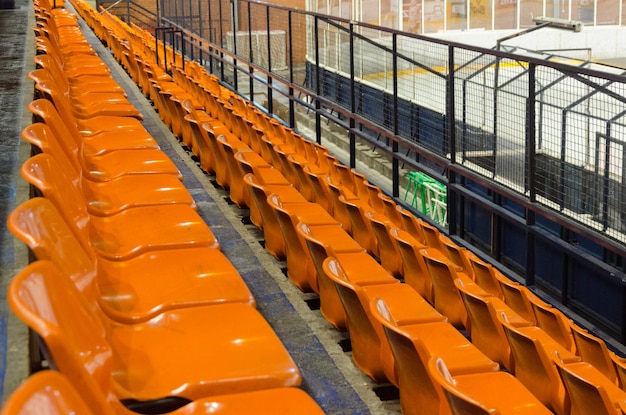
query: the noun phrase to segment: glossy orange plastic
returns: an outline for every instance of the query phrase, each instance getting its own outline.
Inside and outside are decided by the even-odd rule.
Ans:
[[[536,325],[536,318],[530,302],[530,296],[532,295],[526,287],[512,280],[500,273],[496,273],[496,277],[499,283],[505,302],[517,313],[525,319]]]
[[[374,214],[368,204],[364,201],[360,199],[349,199],[343,196],[339,196],[339,200],[344,206],[350,221],[351,234],[358,243],[370,253],[377,257],[379,256],[379,252],[376,238],[373,232],[370,221],[367,216],[367,212]]]
[[[365,217],[369,220],[372,231],[376,239],[379,252],[379,258],[382,266],[396,277],[402,277],[404,273],[403,264],[403,260],[397,244],[391,239],[390,232],[393,225],[384,214],[367,211]]]
[[[567,392],[569,403],[573,414],[588,415],[620,415],[623,413],[617,408],[626,401],[626,393],[609,380],[593,366],[586,362],[573,363],[565,364],[558,356],[552,360],[556,366]]]
[[[81,397],[68,380],[58,372],[53,370],[44,370],[28,377],[10,396],[0,412],[1,415],[39,415],[43,414],[54,415],[61,415],[80,414],[91,415],[95,413],[89,409]]]
[[[260,216],[260,220],[254,218],[251,210],[251,218],[252,222],[263,230],[266,250],[276,258],[280,260],[285,259],[285,243],[283,234],[274,211],[268,204],[267,199],[271,194],[275,194],[283,200],[294,200],[297,202],[307,202],[293,186],[274,186],[270,185],[266,186],[261,185],[253,174],[246,174],[243,179],[243,183],[252,197],[257,210]]]
[[[254,308],[243,304],[228,304],[182,309],[166,312],[145,323],[126,325],[115,324],[103,316],[93,314],[85,304],[83,298],[66,276],[60,273],[51,262],[39,261],[25,268],[11,283],[8,296],[10,306],[16,315],[43,338],[59,371],[69,377],[104,392],[114,391],[119,399],[151,400],[169,396],[177,396],[192,400],[222,394],[298,385],[301,380],[300,373],[286,350],[268,324]],[[87,402],[94,406],[98,402]]]
[[[502,324],[510,345],[515,367],[515,375],[541,402],[559,415],[567,415],[565,388],[551,359],[558,353],[566,362],[575,362],[581,359],[577,356],[572,354],[560,346],[538,327],[514,327],[506,321],[505,316],[499,315],[499,319]]]
[[[490,414],[533,415],[548,415],[552,413],[514,377],[510,374],[505,372],[494,372],[452,376],[442,358],[433,355],[428,363],[428,371],[435,385],[442,389],[449,405],[449,409],[453,415],[486,415]]]
[[[576,354],[576,347],[570,326],[571,322],[560,310],[541,300],[534,295],[530,300],[536,319],[537,325],[558,343],[566,349]]]
[[[45,198],[34,198],[16,207],[9,217],[8,224],[10,231],[30,248],[38,259],[53,261],[61,271],[72,279],[77,287],[94,306],[98,302],[110,317],[121,322],[145,321],[165,310],[211,304],[238,302],[255,305],[255,301],[248,288],[232,265],[219,250],[206,248],[187,250],[157,251],[128,261],[111,261],[96,260],[93,252],[83,248],[53,204]]]
[[[138,206],[161,205],[178,203],[187,205],[195,209],[196,205],[190,193],[177,177],[167,174],[124,175],[114,180],[102,183],[98,182],[93,182],[81,177],[81,172],[73,165],[56,138],[45,124],[35,123],[25,128],[22,132],[22,138],[27,142],[53,157],[59,167],[76,188],[82,192],[87,204],[90,215],[109,216],[129,208]]]
[[[464,274],[448,259],[442,256],[441,252],[433,249],[423,249],[419,253],[422,255],[430,274],[433,287],[434,299],[434,305],[436,309],[449,318],[451,324],[460,329],[467,327],[467,312],[459,292],[454,282],[457,278],[461,278],[464,282],[472,280]]]
[[[598,337],[594,336],[585,329],[577,325],[573,322],[570,322],[571,331],[573,335],[577,351],[582,360],[591,364],[613,383],[618,384],[618,378],[614,361],[615,354],[609,350],[604,341]]]
[[[158,149],[159,147],[153,137],[144,129],[100,131],[87,135],[81,135],[69,117],[63,118],[53,103],[46,99],[39,99],[29,103],[28,110],[47,124],[55,135],[68,135],[67,139],[73,139],[75,147],[81,156],[88,158],[101,155],[113,151],[123,149]],[[115,119],[111,119],[110,122],[115,122]]]
[[[497,372],[499,368],[498,364],[487,358],[456,330],[449,323],[439,322],[402,326],[398,325],[384,299],[374,298],[370,304],[370,309],[373,316],[383,327],[391,348],[396,365],[400,389],[400,402],[402,413],[407,415],[428,414],[450,414],[449,409],[442,392],[433,382],[427,369],[428,360],[434,356],[441,356],[445,358],[451,372],[455,375],[490,372]]]
[[[423,297],[432,304],[434,303],[434,297],[431,277],[420,250],[425,248],[425,245],[421,244],[418,239],[414,238],[410,233],[397,228],[391,228],[389,232],[390,237],[397,246],[398,250],[403,262],[403,275],[404,281],[412,287]]]
[[[435,310],[409,286],[402,284],[390,275],[375,280],[371,280],[365,285],[363,281],[353,282],[344,271],[339,260],[333,257],[329,257],[324,261],[323,269],[327,277],[331,279],[335,284],[346,314],[352,349],[352,357],[355,363],[360,369],[374,380],[378,382],[388,380],[398,387],[397,376],[390,348],[381,326],[371,315],[369,308],[369,304],[372,298],[384,298],[394,314],[401,320],[401,324],[415,324],[424,322],[443,321],[447,319]]]
[[[489,357],[504,366],[509,372],[514,372],[514,363],[510,346],[501,323],[498,319],[498,314],[505,313],[510,324],[519,327],[532,325],[518,315],[500,299],[491,296],[476,284],[463,282],[457,278],[455,284],[460,293],[466,307],[469,322],[468,333],[473,344]]]
[[[504,299],[503,293],[498,280],[496,277],[497,270],[491,265],[482,261],[476,257],[470,257],[470,261],[473,269],[475,282],[483,289],[499,299]]]
[[[45,196],[51,200],[70,224],[77,237],[85,246],[90,245],[103,258],[113,260],[124,260],[151,250],[160,249],[203,247],[218,248],[219,244],[213,233],[195,210],[185,205],[166,205],[141,207],[125,210],[116,215],[105,217],[90,216],[83,195],[72,186],[67,177],[49,155],[39,154],[26,161],[21,170],[23,177],[42,192]]]
[[[110,394],[107,398],[100,392],[87,389],[76,382],[73,385],[67,377],[56,371],[47,370],[32,375],[12,394],[0,413],[4,415],[40,415],[44,413],[52,415],[69,415],[73,414],[90,415],[132,415],[137,413],[126,408]],[[254,414],[269,415],[279,414],[290,415],[324,415],[322,409],[302,390],[295,388],[273,388],[273,389],[221,395],[194,401],[176,410],[167,412],[173,415],[250,415]],[[88,408],[83,397],[95,397],[98,404]]]
[[[305,244],[316,271],[309,283],[313,290],[319,294],[321,303],[320,311],[324,318],[339,330],[346,330],[346,316],[333,282],[327,278],[323,270],[323,262],[329,256],[334,256],[343,253],[353,253],[366,252],[363,248],[355,242],[345,230],[337,223],[333,225],[319,225],[311,226],[305,222],[299,222],[296,227],[296,232]]]

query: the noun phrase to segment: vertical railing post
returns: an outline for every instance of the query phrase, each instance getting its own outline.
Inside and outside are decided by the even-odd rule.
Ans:
[[[392,193],[393,197],[399,197],[399,161],[397,157],[398,150],[399,148],[397,138],[398,140],[399,130],[398,115],[399,111],[398,88],[398,63],[397,40],[397,33],[394,32],[392,36],[392,60],[393,82],[393,101],[392,128],[394,137],[392,141]]]
[[[272,85],[273,81],[273,77],[271,74],[272,69],[271,58],[271,39],[270,35],[271,33],[270,10],[270,6],[269,3],[266,7],[266,14],[267,36],[267,67],[268,75],[267,79],[268,111],[270,114],[274,114],[273,101],[273,90]]]
[[[253,45],[252,40],[252,31],[251,8],[251,3],[247,1],[247,11],[248,17],[247,21],[248,25],[248,36],[249,58],[249,62],[254,63],[254,53],[252,45]],[[250,101],[254,102],[254,78],[253,76],[254,72],[254,68],[251,66],[249,66],[249,73],[250,77],[249,84],[249,91]]]
[[[235,91],[238,91],[238,62],[236,58],[237,54],[237,34],[238,26],[237,28],[238,17],[238,13],[237,0],[233,0],[231,10],[231,24],[233,36],[233,48],[232,52],[234,57],[233,58],[233,87]]]
[[[289,124],[292,129],[296,127],[295,111],[294,92],[293,86],[294,82],[293,60],[294,58],[293,53],[292,20],[292,12],[290,9],[288,12],[288,31],[287,35],[289,52],[288,54],[289,66]]]
[[[219,22],[219,44],[223,50],[224,47],[223,40],[223,11],[222,2],[218,0]],[[225,81],[224,62],[224,54],[220,50],[220,63],[219,61],[220,69],[220,80]]]
[[[349,22],[349,61],[350,83],[350,97],[351,113],[352,115],[350,119],[350,131],[348,135],[349,141],[349,151],[350,167],[354,168],[356,165],[356,138],[354,132],[356,125],[354,117],[356,110],[356,97],[355,66],[354,59],[355,53],[354,42],[355,38],[354,33],[354,22]]]
[[[321,108],[321,104],[319,98],[321,94],[320,80],[320,76],[319,35],[319,17],[314,15],[314,33],[315,55],[315,91],[316,95],[315,106],[315,124],[316,142],[321,144],[321,116],[320,112]]]
[[[528,96],[526,102],[526,177],[525,181],[529,196],[529,202],[533,205],[536,201],[537,191],[536,184],[536,78],[536,63],[529,63],[528,72]],[[536,249],[536,239],[533,229],[535,225],[535,213],[533,209],[526,209],[526,285],[535,285]]]
[[[457,150],[456,135],[455,95],[455,65],[454,54],[455,50],[453,46],[448,46],[448,73],[446,97],[446,104],[448,145],[448,149],[450,153],[450,162],[452,165],[456,164],[456,154]],[[449,232],[452,235],[458,233],[457,226],[457,212],[456,193],[453,189],[453,186],[456,182],[456,175],[452,169],[448,169],[448,182],[449,184],[447,192],[447,212]]]

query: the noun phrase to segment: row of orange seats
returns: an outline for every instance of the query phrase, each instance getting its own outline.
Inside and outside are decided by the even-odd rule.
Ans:
[[[136,56],[127,66],[131,74],[153,100],[161,116],[179,139],[199,158],[202,168],[216,176],[217,183],[230,190],[230,197],[237,205],[250,207],[252,222],[264,231],[266,249],[280,260],[286,257],[289,277],[301,290],[319,293],[322,314],[337,329],[349,329],[355,363],[376,381],[390,381],[400,388],[402,409],[406,413],[467,411],[468,406],[514,410],[520,407],[537,414],[542,403],[559,414],[569,414],[574,400],[574,414],[598,411],[597,401],[578,395],[574,378],[583,376],[611,393],[606,403],[619,406],[623,395],[617,373],[623,361],[607,351],[605,344],[565,318],[563,314],[454,243],[398,206],[363,176],[339,163],[323,146],[316,145],[257,110],[253,105],[219,86],[216,79],[194,63],[187,62],[187,69],[172,64],[173,79],[154,60],[155,51],[141,46],[154,44],[154,39],[134,27],[134,35],[107,35],[113,50],[126,48],[125,58]],[[134,46],[143,52],[133,52],[133,42],[123,45],[114,39],[140,39]],[[493,374],[500,363],[518,379],[500,373]],[[169,63],[182,62],[182,57],[169,49]],[[453,327],[467,330],[473,343],[468,343]],[[461,377],[469,372],[479,372],[481,376]],[[407,353],[406,346],[412,343],[413,353]],[[402,284],[394,277],[402,277],[408,284]],[[117,22],[117,30],[129,30]]]
[[[12,309],[43,341],[45,358],[53,372],[31,376],[2,409],[2,414],[78,413],[129,414],[136,412],[195,414],[291,413],[322,414],[321,408],[299,388],[301,373],[274,332],[254,306],[256,301],[234,267],[221,252],[219,243],[196,209],[195,202],[181,182],[183,176],[141,124],[142,115],[129,102],[108,69],[83,36],[76,17],[65,8],[53,8],[43,0],[36,3],[37,69],[28,76],[35,81],[36,99],[28,106],[36,122],[24,130],[21,136],[32,145],[34,155],[22,165],[21,175],[32,185],[36,196],[16,208],[9,217],[9,229],[30,248],[37,260],[20,272],[10,284],[8,299]]]

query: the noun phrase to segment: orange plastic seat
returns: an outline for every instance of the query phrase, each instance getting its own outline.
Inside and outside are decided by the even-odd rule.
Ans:
[[[356,196],[346,191],[342,185],[333,182],[332,174],[326,175],[326,183],[328,190],[330,200],[332,215],[344,228],[348,232],[352,235],[352,225],[345,204],[340,200],[341,196],[347,200],[359,200]]]
[[[324,225],[329,225],[336,224],[334,218],[327,213],[321,206],[313,203],[289,203],[283,204],[279,196],[274,193],[267,198],[268,205],[274,210],[285,241],[285,252],[287,260],[288,277],[299,289],[305,292],[313,291],[311,283],[316,277],[316,270],[304,241],[298,237],[296,227],[299,222],[304,221],[309,224]]]
[[[144,129],[103,131],[95,132],[89,135],[81,135],[68,117],[63,119],[54,104],[46,99],[40,99],[30,102],[28,106],[29,111],[42,120],[58,136],[66,135],[74,141],[76,148],[80,150],[81,155],[88,158],[105,154],[112,151],[124,149],[158,149],[159,147],[153,137]],[[116,119],[110,119],[111,123],[115,123]]]
[[[577,362],[581,359],[560,346],[538,327],[531,326],[527,327],[514,327],[506,321],[506,317],[499,314],[498,318],[501,322],[510,345],[515,367],[515,377],[521,381],[542,403],[559,415],[567,414],[565,389],[555,366],[552,361],[557,353],[568,362]]]
[[[340,195],[339,200],[344,206],[350,221],[351,234],[358,243],[369,252],[379,258],[379,253],[376,236],[373,232],[370,221],[367,216],[366,212],[370,212],[373,216],[374,214],[368,204],[360,199],[349,199]]]
[[[391,238],[390,233],[393,225],[384,214],[374,213],[367,211],[366,216],[370,223],[372,231],[375,236],[377,243],[381,265],[396,277],[402,277],[404,274],[403,263],[403,259],[399,251],[398,245]]]
[[[250,196],[249,201],[250,219],[252,223],[260,229],[264,231],[264,216],[267,215],[270,221],[270,229],[272,226],[272,216],[267,214],[266,203],[267,195],[273,193],[277,193],[286,198],[285,200],[291,202],[307,202],[292,185],[286,181],[282,175],[274,168],[269,169],[263,168],[258,170],[258,174],[252,173],[246,174],[243,178],[243,183],[246,188]],[[271,228],[270,232],[274,232]]]
[[[471,263],[470,258],[475,256],[472,252],[455,244],[452,240],[446,238],[441,240],[446,250],[441,253],[444,253],[456,266],[460,267],[465,274],[471,279],[474,280],[474,271]]]
[[[496,275],[503,295],[504,301],[517,313],[525,319],[536,325],[536,319],[530,300],[531,293],[526,287],[512,280],[501,274],[497,273]]]
[[[309,166],[305,166],[303,170],[304,174],[306,174],[311,185],[314,196],[315,202],[319,204],[324,208],[333,216],[333,204],[331,199],[326,181],[327,172],[322,170],[315,171]]]
[[[56,79],[60,79],[66,83],[66,87],[73,93],[80,94],[94,92],[111,92],[124,93],[124,90],[119,83],[109,76],[88,76],[69,78],[60,66],[57,61],[53,59],[50,55],[44,54],[36,55],[33,59],[37,65],[50,71]]]
[[[388,380],[398,387],[397,376],[390,348],[381,326],[372,317],[369,308],[369,304],[373,298],[384,298],[396,317],[404,324],[418,324],[423,322],[446,321],[446,318],[435,310],[409,286],[401,283],[390,275],[378,280],[370,280],[366,286],[360,280],[358,285],[352,282],[342,268],[340,261],[333,257],[328,257],[323,264],[323,269],[327,277],[334,282],[346,314],[352,349],[352,358],[357,366],[375,381],[379,382]]]
[[[434,384],[442,389],[453,415],[521,414],[534,415],[543,414],[548,415],[552,413],[514,377],[510,374],[505,372],[494,372],[452,376],[449,371],[443,359],[433,356],[428,363],[428,370]]]
[[[283,200],[305,203],[306,201],[297,191],[293,186],[274,186],[272,185],[264,186],[258,183],[254,174],[247,174],[243,179],[243,183],[247,187],[250,194],[254,200],[254,204],[260,215],[260,220],[255,220],[251,211],[251,218],[253,222],[263,230],[266,250],[276,258],[280,260],[285,259],[285,241],[278,220],[274,211],[268,204],[267,199],[271,194],[276,194]]]
[[[566,349],[576,354],[576,347],[570,326],[571,322],[560,310],[541,300],[537,297],[533,296],[530,301],[532,307],[536,318],[537,326],[543,330],[558,343]]]
[[[53,157],[61,169],[67,176],[78,190],[82,191],[90,213],[99,216],[109,216],[129,208],[137,206],[161,205],[178,203],[187,205],[195,209],[196,205],[190,193],[177,177],[167,174],[124,175],[107,182],[93,182],[81,177],[81,170],[77,170],[78,166],[73,165],[56,138],[45,124],[37,123],[28,126],[22,132],[22,138],[27,142]]]
[[[424,236],[422,231],[421,224],[421,219],[419,219],[408,210],[397,204],[396,209],[399,213],[403,224],[402,228],[422,244],[426,244]]]
[[[125,407],[115,399],[113,394],[106,395],[103,391],[90,390],[74,379],[69,379],[58,371],[47,370],[32,375],[11,395],[0,412],[3,415],[39,415],[43,412],[58,415],[80,414],[85,415],[130,415],[138,413]],[[254,414],[273,415],[278,413],[288,415],[324,415],[322,409],[302,390],[295,388],[276,388],[266,390],[246,392],[235,394],[220,395],[195,401],[173,411],[166,412],[173,415],[205,415],[209,413],[221,415],[250,415]],[[85,402],[93,403],[89,408]]]
[[[424,221],[417,222],[421,228],[422,233],[424,237],[425,243],[428,247],[433,248],[438,250],[445,255],[446,250],[442,238],[444,236],[436,227]]]
[[[31,71],[27,76],[36,83],[41,83],[52,84],[59,88],[59,92],[65,94],[70,100],[74,106],[81,108],[92,107],[99,102],[104,106],[111,108],[122,105],[125,106],[131,105],[126,96],[123,92],[119,92],[103,90],[89,90],[89,87],[86,87],[81,90],[72,89],[62,71],[55,71],[51,68],[44,68]]]
[[[459,278],[466,282],[471,282],[471,279],[464,274],[448,259],[442,256],[440,251],[432,249],[422,249],[420,252],[424,260],[429,271],[433,287],[434,301],[434,305],[436,309],[449,318],[451,324],[458,328],[462,329],[467,327],[467,313],[462,299],[454,281]]]
[[[1,415],[34,415],[49,414],[60,415],[81,414],[90,415],[96,413],[89,409],[79,394],[65,377],[55,370],[44,370],[30,376],[11,394],[0,412]]]
[[[571,413],[583,415],[620,415],[624,412],[619,408],[626,408],[626,393],[609,380],[593,366],[587,362],[571,363],[567,364],[561,361],[558,355],[552,360],[557,368],[565,386],[572,411]]]
[[[482,261],[476,257],[470,257],[470,261],[473,269],[475,282],[483,289],[492,295],[501,299],[505,299],[504,298],[500,284],[496,276],[497,271],[493,266]]]
[[[400,402],[402,413],[407,415],[420,414],[450,414],[449,409],[441,391],[433,382],[427,369],[427,363],[430,358],[436,356],[441,356],[446,359],[450,372],[455,376],[463,374],[490,372],[497,372],[499,368],[498,364],[487,358],[448,323],[440,322],[402,326],[398,326],[384,299],[374,298],[370,304],[370,309],[373,316],[383,327],[391,348],[398,375],[400,394]]]
[[[88,102],[76,102],[76,100],[70,100],[70,106],[72,115],[78,118],[83,119],[100,116],[130,117],[142,120],[144,116],[129,102],[114,102],[108,105],[105,103],[99,103],[95,100]],[[50,97],[55,104],[61,99],[60,95],[64,92],[59,87],[52,79],[38,81],[35,85],[36,90],[48,97]]]
[[[573,322],[570,322],[571,332],[573,335],[578,355],[582,358],[582,360],[591,364],[613,383],[618,384],[619,380],[615,366],[616,356],[614,352],[610,351],[603,340],[593,335],[583,328],[577,325]]]
[[[501,323],[498,319],[498,314],[505,313],[510,324],[517,327],[528,326],[532,324],[520,317],[501,300],[496,297],[490,296],[477,285],[457,279],[455,283],[460,293],[466,308],[468,316],[469,325],[467,330],[473,344],[490,358],[507,368],[510,372],[514,372],[514,363],[510,346]]]
[[[15,314],[44,340],[56,367],[67,376],[85,384],[85,388],[95,388],[107,393],[115,392],[117,398],[145,401],[169,397],[178,397],[191,400],[222,394],[298,385],[302,379],[295,364],[269,325],[253,307],[237,303],[182,309],[165,312],[147,322],[130,325],[115,324],[95,310],[90,310],[81,295],[65,274],[61,274],[51,262],[39,261],[27,267],[14,278],[9,288],[8,301]]]
[[[343,253],[352,253],[365,252],[338,223],[331,225],[321,225],[311,226],[305,222],[299,222],[296,227],[297,234],[304,241],[316,271],[308,284],[319,294],[321,303],[320,311],[326,320],[339,330],[346,330],[346,318],[345,313],[333,282],[327,278],[323,270],[323,262],[329,256],[334,256]]]
[[[434,303],[434,297],[431,277],[420,250],[426,247],[417,239],[407,232],[397,228],[392,228],[389,232],[390,237],[397,246],[398,250],[403,262],[403,275],[404,281],[412,287],[423,297],[432,304]]]
[[[176,204],[140,207],[125,210],[116,215],[104,217],[90,216],[84,199],[49,155],[39,154],[26,161],[21,170],[23,177],[51,200],[71,225],[74,233],[83,244],[90,244],[101,257],[112,260],[123,260],[156,249],[186,248],[201,247],[218,248],[219,244],[213,233],[196,211],[188,206]]]
[[[390,220],[394,227],[404,229],[404,224],[401,215],[400,211],[398,210],[398,206],[392,198],[386,195],[381,192],[378,196],[381,201],[383,205],[383,212],[386,217]]]
[[[61,146],[77,172],[81,172],[88,180],[102,182],[113,180],[121,176],[129,174],[170,174],[182,179],[182,175],[176,166],[168,156],[159,149],[151,147],[145,140],[140,138],[136,144],[128,144],[132,147],[124,147],[124,143],[117,140],[122,147],[118,148],[112,147],[110,151],[102,151],[102,146],[97,145],[91,156],[84,156],[83,150],[87,145],[81,140],[70,133],[61,122],[55,122],[47,125],[50,131],[49,138],[53,136]],[[112,139],[110,145],[115,146],[117,141]],[[107,143],[102,143],[105,147]]]
[[[10,231],[27,245],[38,259],[51,261],[73,280],[81,292],[94,303],[98,300],[103,310],[112,318],[121,322],[145,321],[166,310],[220,303],[239,302],[255,306],[255,301],[250,291],[234,267],[219,250],[207,248],[188,250],[159,251],[127,261],[115,261],[95,260],[93,252],[84,249],[53,204],[45,198],[33,198],[15,208],[9,216],[8,225]]]

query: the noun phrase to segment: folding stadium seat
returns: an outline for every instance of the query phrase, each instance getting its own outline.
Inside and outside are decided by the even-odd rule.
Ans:
[[[247,173],[243,178],[243,184],[246,188],[249,195],[249,199],[250,221],[260,229],[265,231],[264,219],[269,211],[265,207],[268,194],[276,193],[285,197],[285,202],[307,202],[292,185],[286,181],[280,172],[273,168],[269,169],[264,168],[254,173]],[[274,226],[273,217],[268,214],[270,222],[269,227]],[[274,229],[269,229],[269,233],[273,235],[278,235]]]
[[[402,206],[398,205],[396,209],[400,213],[402,222],[403,224],[402,228],[409,233],[412,237],[416,239],[422,244],[426,245],[426,240],[423,233],[421,225],[423,221],[419,219],[408,210],[403,208]]]
[[[346,318],[345,313],[333,282],[327,278],[323,270],[323,262],[327,257],[339,255],[343,253],[365,253],[364,249],[353,240],[347,232],[337,223],[330,225],[311,225],[306,222],[299,222],[296,227],[296,232],[305,244],[316,271],[309,283],[313,290],[319,294],[321,303],[320,311],[324,318],[339,330],[346,330]]]
[[[254,200],[254,204],[258,210],[261,218],[260,224],[264,234],[265,244],[265,249],[277,259],[282,260],[285,258],[285,243],[283,234],[274,211],[269,205],[267,201],[268,197],[272,194],[276,194],[283,200],[298,203],[306,203],[306,200],[297,191],[293,186],[264,186],[258,183],[254,174],[247,174],[244,178],[243,185],[248,191]],[[260,221],[252,221],[254,223]]]
[[[372,210],[382,215],[386,215],[386,210],[383,202],[381,196],[384,196],[384,194],[380,188],[368,182],[364,175],[362,180],[355,180],[356,183],[361,183],[365,190],[358,190],[359,196],[364,192],[367,196],[368,203]]]
[[[143,119],[142,114],[129,102],[114,102],[110,104],[106,102],[101,102],[94,100],[81,102],[71,97],[62,97],[64,92],[55,81],[51,79],[39,80],[35,85],[35,89],[45,97],[51,97],[55,104],[60,100],[69,98],[72,117],[73,116],[80,119],[86,119],[99,116],[114,116],[135,118],[139,120]]]
[[[59,94],[56,94],[48,99],[55,107],[57,112],[62,115],[63,120],[70,130],[73,126],[82,136],[88,136],[107,131],[123,131],[129,133],[141,133],[145,134],[146,130],[140,120],[130,117],[106,116],[97,116],[84,119],[77,118],[73,113],[71,105],[67,98]],[[29,111],[38,116],[42,117],[46,114],[40,114],[41,108],[29,105]]]
[[[442,393],[434,384],[427,369],[427,363],[432,356],[442,357],[446,362],[453,376],[498,371],[499,366],[484,355],[455,329],[450,324],[443,322],[427,323],[399,326],[384,299],[374,298],[370,304],[370,310],[374,318],[383,326],[385,334],[389,342],[395,362],[398,375],[400,394],[400,404],[402,413],[406,415],[421,414],[448,414],[449,410]]]
[[[413,288],[430,303],[434,304],[434,298],[432,282],[427,266],[420,251],[426,247],[409,233],[400,229],[392,228],[389,232],[390,237],[397,246],[398,250],[403,262],[403,278],[405,282]]]
[[[504,298],[496,273],[500,273],[493,266],[485,262],[474,256],[469,258],[473,269],[475,282],[483,289],[495,297],[502,299]]]
[[[524,414],[531,415],[543,414],[548,415],[552,413],[514,377],[510,374],[505,372],[494,372],[452,376],[449,371],[443,359],[433,356],[428,363],[428,371],[436,388],[442,389],[452,415]]]
[[[46,69],[52,73],[55,79],[59,79],[65,84],[64,88],[72,94],[78,94],[104,92],[113,92],[125,94],[124,89],[112,77],[102,76],[86,76],[71,78],[67,75],[59,65],[58,61],[54,60],[50,55],[45,54],[37,55],[33,58],[34,62],[40,67]]]
[[[57,371],[51,370],[45,370],[32,375],[23,382],[16,391],[11,394],[0,412],[1,415],[40,415],[44,413],[60,415],[79,414],[90,415],[96,413],[88,408],[85,402],[67,379]]]
[[[403,260],[397,245],[392,239],[390,233],[393,225],[383,214],[366,211],[366,217],[369,221],[373,233],[377,242],[379,257],[381,265],[393,275],[399,278],[404,274],[403,265]]]
[[[16,207],[9,217],[8,224],[10,231],[27,245],[38,259],[53,261],[61,271],[72,279],[80,291],[95,305],[97,298],[104,312],[114,320],[128,323],[147,320],[154,317],[160,312],[176,308],[236,302],[254,305],[255,301],[247,286],[232,265],[218,249],[198,248],[189,251],[177,250],[156,252],[127,261],[109,261],[97,260],[92,250],[86,250],[76,238],[62,216],[50,201],[44,198],[34,198]]]
[[[530,301],[532,307],[536,318],[537,326],[543,330],[558,343],[566,349],[576,354],[576,347],[570,326],[572,321],[566,317],[560,310],[541,300],[537,297],[533,296]]]
[[[99,256],[112,260],[123,260],[149,251],[161,249],[203,247],[218,248],[219,244],[214,235],[196,211],[188,206],[178,204],[155,206],[137,207],[123,211],[116,215],[105,217],[90,216],[83,196],[74,188],[69,180],[50,156],[45,154],[39,154],[26,161],[21,170],[23,177],[42,192],[47,198],[51,199],[70,224],[74,232],[84,245],[90,244]]]
[[[474,280],[474,271],[471,263],[470,258],[476,256],[472,252],[464,248],[459,247],[458,245],[451,240],[447,238],[441,240],[442,241],[444,248],[443,254],[447,256],[456,266],[460,267],[465,274],[471,279]]]
[[[440,251],[445,255],[446,250],[442,240],[442,238],[448,238],[440,232],[436,227],[430,224],[425,221],[420,221],[419,224],[421,227],[423,236],[424,234],[425,244],[431,248],[434,248]]]
[[[442,255],[440,251],[432,249],[422,249],[420,252],[426,264],[432,282],[435,308],[449,318],[451,324],[460,329],[467,328],[467,313],[462,299],[454,281],[459,278],[465,283],[473,281],[466,275],[448,259]]]
[[[570,407],[571,406],[573,414],[588,415],[621,415],[626,407],[626,393],[609,380],[593,366],[586,362],[564,364],[557,354],[553,361],[566,388]]]
[[[593,335],[583,328],[577,325],[573,322],[569,322],[575,343],[577,352],[583,361],[590,363],[608,379],[615,384],[619,384],[619,378],[617,374],[615,362],[623,361],[625,360],[616,356],[614,352],[610,351],[603,340]]]
[[[303,167],[303,172],[306,176],[312,189],[314,200],[317,204],[321,205],[324,209],[332,215],[333,213],[333,206],[328,187],[325,178],[327,176],[327,172],[322,172],[321,170],[318,172],[313,171],[310,166],[307,165]]]
[[[534,326],[524,327],[514,327],[506,321],[506,316],[497,315],[502,324],[511,348],[515,370],[514,375],[545,405],[559,415],[567,414],[565,389],[553,361],[557,352],[565,362],[569,363],[580,361],[580,358],[559,345],[540,329]]]
[[[501,323],[498,319],[498,314],[505,313],[508,322],[516,327],[530,326],[531,323],[520,317],[501,300],[491,296],[474,283],[463,282],[458,279],[454,281],[460,293],[467,311],[469,326],[467,330],[473,344],[490,358],[504,366],[509,372],[514,372],[514,361],[511,354],[510,346]]]
[[[123,149],[159,149],[158,145],[154,139],[145,129],[128,131],[122,130],[103,131],[88,135],[81,135],[74,125],[68,120],[63,118],[53,103],[46,99],[39,99],[29,103],[28,109],[35,117],[40,119],[49,126],[53,133],[59,136],[66,135],[68,139],[73,139],[74,143],[74,149],[76,153],[88,158],[105,154],[108,152]],[[58,137],[63,140],[66,137]]]
[[[371,224],[366,212],[372,212],[370,207],[362,199],[349,199],[343,196],[339,196],[340,203],[344,206],[350,221],[350,228],[352,237],[364,248],[370,253],[379,258],[379,249],[377,244],[377,240],[371,226]]]
[[[318,285],[312,286],[310,281],[315,281],[316,277],[316,269],[310,257],[306,244],[297,234],[296,227],[300,221],[304,221],[307,223],[319,225],[333,225],[337,222],[322,208],[318,205],[313,203],[303,204],[291,204],[287,203],[283,204],[278,195],[272,194],[267,200],[269,206],[274,210],[285,241],[285,252],[287,260],[287,273],[288,277],[301,291],[306,292],[314,291]]]
[[[348,232],[352,235],[352,226],[346,206],[339,197],[342,197],[350,201],[359,201],[359,199],[337,182],[333,182],[332,176],[330,174],[325,177],[326,181],[326,185],[328,189],[330,202],[332,206],[332,215],[344,228]]]
[[[81,191],[86,202],[89,213],[98,216],[111,216],[131,207],[172,204],[185,204],[195,209],[197,205],[188,190],[176,176],[167,174],[123,175],[114,180],[102,183],[90,181],[81,177],[83,170],[77,170],[77,166],[74,166],[46,125],[41,123],[35,123],[25,128],[22,132],[22,138],[33,146],[52,156],[76,189]]]
[[[76,143],[69,134],[66,134],[67,129],[58,129],[62,125],[58,124],[46,124],[46,131],[45,137],[39,136],[39,140],[47,139],[47,146],[59,145],[72,165],[75,172],[87,180],[95,182],[107,182],[126,175],[164,174],[171,175],[176,178],[182,179],[182,175],[172,160],[159,149],[121,149],[101,152],[99,156],[83,157],[80,150],[86,146]],[[29,140],[29,135],[23,135],[24,139]],[[115,140],[111,140],[113,145]]]
[[[400,282],[388,274],[375,279],[371,279],[371,274],[365,273],[357,277],[368,276],[367,284],[363,284],[363,280],[356,283],[345,273],[339,261],[333,257],[328,257],[323,264],[323,270],[326,276],[334,283],[337,290],[346,315],[352,349],[352,358],[356,365],[373,380],[379,382],[388,380],[398,387],[397,376],[390,348],[381,326],[372,317],[369,308],[369,304],[372,298],[384,298],[393,313],[402,324],[418,324],[424,322],[446,321],[447,319],[434,309],[409,286]]]
[[[404,229],[404,224],[402,220],[401,214],[394,200],[390,197],[381,192],[378,195],[378,197],[381,201],[383,205],[383,214],[390,220],[394,227],[396,227],[400,229]]]
[[[55,85],[59,92],[66,95],[72,103],[73,107],[84,108],[92,107],[99,104],[103,107],[112,108],[118,105],[131,105],[126,96],[123,92],[119,92],[103,90],[91,90],[87,87],[81,89],[71,88],[68,80],[62,71],[55,71],[50,68],[41,68],[29,72],[28,77],[36,83],[46,83],[49,85]]]
[[[528,289],[528,288],[516,282],[501,274],[497,273],[496,276],[502,292],[505,303],[510,306],[513,310],[525,319],[535,324],[537,323],[535,315],[529,298],[532,294]]]
[[[68,377],[104,393],[114,393],[118,399],[145,401],[168,397],[180,398],[181,403],[217,395],[280,387],[297,386],[301,381],[299,370],[270,326],[255,309],[247,305],[235,303],[174,310],[165,312],[147,322],[128,325],[115,324],[99,313],[97,307],[92,311],[66,275],[61,274],[51,262],[39,261],[27,267],[14,278],[9,288],[8,299],[13,312],[44,340],[55,366]]]

